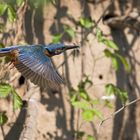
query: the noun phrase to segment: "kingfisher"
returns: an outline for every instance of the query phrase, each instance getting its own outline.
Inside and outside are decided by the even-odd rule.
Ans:
[[[63,83],[63,79],[62,78],[54,67],[51,60],[51,57],[58,55],[64,52],[64,51],[80,47],[76,45],[65,45],[62,43],[58,43],[59,44],[40,45],[42,44],[36,45],[20,45],[10,46],[5,48],[1,48],[0,51],[0,57],[7,56],[9,57],[11,61],[17,69],[25,78],[30,79],[30,81],[36,85],[38,85],[43,88],[49,87],[50,88],[54,89],[58,89],[59,85]]]

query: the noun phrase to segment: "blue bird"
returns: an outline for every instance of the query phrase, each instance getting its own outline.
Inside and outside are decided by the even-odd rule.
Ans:
[[[17,69],[24,77],[28,79],[36,85],[40,85],[39,86],[44,88],[48,86],[49,87],[55,89],[59,87],[59,85],[63,83],[63,79],[61,77],[54,68],[50,58],[55,55],[58,55],[67,50],[76,48],[79,46],[73,45],[65,45],[60,43],[60,44],[41,45],[24,45],[12,46],[0,49],[0,57],[6,56],[10,57],[11,61]]]

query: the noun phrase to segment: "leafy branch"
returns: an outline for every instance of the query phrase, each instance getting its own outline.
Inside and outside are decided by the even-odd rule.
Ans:
[[[22,99],[20,97],[16,92],[14,88],[8,84],[4,83],[0,83],[0,98],[6,98],[11,95],[12,95],[13,109],[15,110],[16,109],[20,109],[21,108],[23,103],[22,104]],[[2,112],[0,114],[0,125],[2,125],[6,123],[8,119],[6,115],[6,113]]]

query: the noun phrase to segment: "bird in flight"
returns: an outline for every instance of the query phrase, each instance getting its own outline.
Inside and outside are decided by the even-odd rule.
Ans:
[[[0,57],[6,56],[10,57],[11,61],[17,69],[24,77],[28,79],[36,85],[40,85],[39,86],[44,88],[49,87],[53,89],[55,89],[59,87],[59,85],[63,83],[63,79],[61,77],[57,72],[54,67],[51,61],[51,57],[55,55],[58,55],[67,50],[72,49],[80,47],[76,45],[66,45],[59,43],[60,44],[41,45],[20,45],[12,46],[0,49]]]

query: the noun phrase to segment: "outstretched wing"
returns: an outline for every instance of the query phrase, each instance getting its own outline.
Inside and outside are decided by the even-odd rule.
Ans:
[[[45,55],[42,48],[40,47],[26,47],[21,49],[20,49],[18,58],[19,62],[19,63],[15,65],[16,67],[23,75],[24,76],[29,79],[35,84],[36,84],[42,87],[46,87],[48,86],[52,88],[58,88],[58,87],[62,82],[63,84],[63,80],[54,68],[50,59],[50,58]]]

